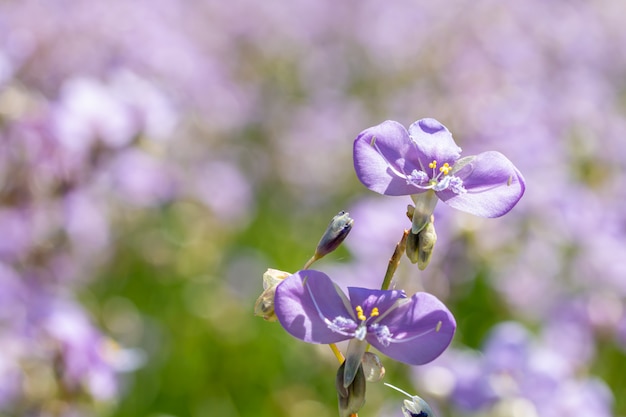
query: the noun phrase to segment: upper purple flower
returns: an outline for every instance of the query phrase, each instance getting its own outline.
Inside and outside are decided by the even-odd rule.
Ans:
[[[291,275],[278,285],[275,296],[275,312],[282,326],[293,336],[306,342],[328,344],[351,339],[367,342],[386,355],[396,360],[413,365],[420,365],[431,361],[440,355],[450,343],[456,328],[455,319],[449,310],[435,296],[421,292],[407,298],[403,291],[388,291],[349,287],[349,300],[328,276],[321,272],[313,270],[304,270]]]
[[[357,176],[364,185],[375,192],[391,196],[414,195],[432,191],[438,198],[454,208],[483,217],[499,217],[511,210],[523,195],[525,188],[524,178],[514,165],[501,153],[492,151],[461,158],[461,150],[456,144],[447,128],[434,119],[427,118],[416,121],[407,130],[397,122],[389,120],[361,132],[354,142],[354,163]]]

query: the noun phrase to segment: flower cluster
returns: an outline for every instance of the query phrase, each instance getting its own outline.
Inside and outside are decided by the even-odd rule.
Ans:
[[[340,363],[336,384],[338,393],[340,417],[355,416],[364,403],[366,381],[378,381],[385,372],[374,372],[375,378],[366,378],[364,368],[368,362],[365,355],[371,347],[393,359],[411,365],[423,365],[439,357],[451,343],[456,327],[455,317],[438,298],[428,292],[417,292],[410,297],[402,290],[390,289],[391,281],[403,251],[424,270],[436,241],[433,214],[437,198],[456,208],[487,217],[498,217],[511,210],[523,195],[525,187],[524,177],[508,159],[498,152],[488,152],[460,159],[460,151],[448,130],[434,119],[423,119],[414,123],[407,132],[398,122],[388,121],[364,131],[354,140],[354,165],[358,178],[371,190],[388,195],[411,195],[415,204],[406,212],[412,222],[411,228],[405,231],[392,256],[380,290],[360,287],[348,287],[348,296],[324,273],[307,267],[340,245],[351,230],[354,221],[344,211],[334,217],[305,268],[292,274],[270,269],[264,276],[264,291],[257,301],[254,312],[269,321],[277,320],[288,333],[304,342],[331,345]],[[432,415],[430,407],[417,395],[412,402],[406,401],[402,411],[407,415]],[[344,357],[334,344],[349,341]]]

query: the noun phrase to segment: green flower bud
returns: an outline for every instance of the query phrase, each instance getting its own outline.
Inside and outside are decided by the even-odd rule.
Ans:
[[[433,215],[418,234],[409,233],[406,244],[406,255],[413,264],[417,263],[420,270],[424,270],[429,264],[437,238],[434,223],[434,218]]]
[[[348,417],[352,414],[356,414],[361,409],[365,402],[366,381],[362,366],[359,366],[356,374],[353,380],[348,387],[344,387],[344,378],[345,360],[344,363],[339,367],[336,378],[336,387],[338,394],[338,399],[339,413],[340,417]]]
[[[434,248],[437,239],[437,235],[435,229],[434,222],[430,221],[425,227],[418,235],[418,258],[417,262],[419,270],[424,270],[428,265],[430,261]]]
[[[412,215],[412,228],[411,230],[413,234],[418,234],[427,224],[430,220],[436,205],[439,200],[434,191],[430,190],[423,193],[410,196],[415,204]]]

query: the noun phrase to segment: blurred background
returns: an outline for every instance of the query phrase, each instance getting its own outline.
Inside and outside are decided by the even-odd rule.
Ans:
[[[395,279],[399,288],[429,291],[443,300],[457,317],[458,329],[452,348],[432,364],[412,368],[383,357],[387,381],[427,400],[440,416],[626,416],[626,408],[626,46],[626,4],[621,0],[498,1],[494,0],[384,1],[114,0],[103,2],[71,0],[0,0],[0,416],[231,417],[336,417],[335,361],[327,347],[304,344],[252,313],[262,287],[262,273],[269,267],[296,272],[311,255],[331,217],[347,209],[356,223],[344,245],[315,266],[342,284],[379,287],[391,252],[409,222],[404,214],[409,197],[385,198],[366,190],[357,180],[352,165],[352,141],[360,131],[390,118],[407,125],[423,117],[435,117],[450,129],[465,156],[493,149],[504,153],[525,175],[528,191],[513,211],[500,219],[478,219],[440,204],[436,210],[438,241],[432,262],[424,273],[404,259]],[[400,416],[402,395],[380,384],[369,384],[364,416]]]

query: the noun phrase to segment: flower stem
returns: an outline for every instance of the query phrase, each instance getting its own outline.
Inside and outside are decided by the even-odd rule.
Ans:
[[[406,247],[406,243],[408,235],[411,229],[406,229],[403,233],[402,237],[396,246],[393,254],[390,259],[384,279],[381,288],[383,290],[388,290],[391,284],[392,279],[396,271]]]
[[[306,262],[302,268],[304,270],[308,269],[314,262],[320,259],[316,252],[307,262]]]
[[[334,344],[329,344],[329,346],[333,352],[335,356],[341,365],[343,363],[345,359],[343,355],[339,350],[335,344],[333,343]]]

